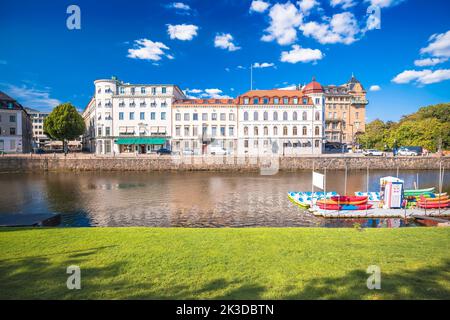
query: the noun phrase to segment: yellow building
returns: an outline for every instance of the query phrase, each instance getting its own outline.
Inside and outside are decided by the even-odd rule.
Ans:
[[[325,137],[328,142],[335,142],[344,143],[350,146],[354,146],[358,135],[364,132],[365,128],[365,110],[368,103],[365,90],[361,83],[352,75],[351,79],[347,83],[338,86],[334,85],[324,86],[325,96]]]

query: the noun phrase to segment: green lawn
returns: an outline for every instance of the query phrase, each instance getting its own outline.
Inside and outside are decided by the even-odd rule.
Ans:
[[[0,229],[0,299],[22,298],[59,299],[333,299],[427,299],[450,299],[450,228],[367,229],[362,231],[355,229],[275,228],[219,229],[133,228],[55,228],[51,229]],[[66,285],[66,267],[77,264],[81,268],[82,290],[67,290]],[[381,290],[368,290],[366,286],[366,270],[369,265],[380,265],[382,273]]]

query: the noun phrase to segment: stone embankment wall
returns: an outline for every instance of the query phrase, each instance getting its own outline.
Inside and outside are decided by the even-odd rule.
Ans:
[[[384,170],[388,169],[397,170],[438,170],[440,166],[448,170],[450,169],[450,157],[379,157],[347,156],[311,156],[274,158],[206,156],[180,157],[161,156],[99,157],[91,155],[70,155],[66,157],[62,155],[53,156],[27,155],[9,155],[0,157],[0,173],[15,172],[80,171],[171,171],[175,170],[184,171],[255,171],[266,170],[267,174],[280,170],[287,171],[319,169],[336,170],[342,170],[346,167],[350,170],[366,170],[368,166],[370,170]]]

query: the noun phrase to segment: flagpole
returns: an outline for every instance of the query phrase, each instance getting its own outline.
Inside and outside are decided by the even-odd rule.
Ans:
[[[253,68],[253,64],[251,64],[250,69],[250,90],[253,90],[253,76],[252,72]]]

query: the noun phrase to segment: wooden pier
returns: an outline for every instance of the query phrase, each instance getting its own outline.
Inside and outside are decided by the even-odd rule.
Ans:
[[[61,214],[52,214],[0,214],[0,227],[24,227],[47,226],[57,226],[61,224]]]

